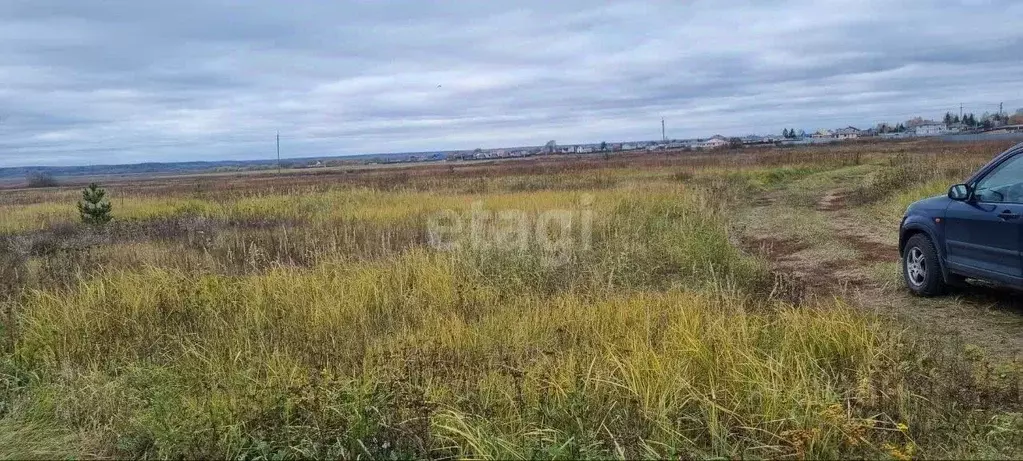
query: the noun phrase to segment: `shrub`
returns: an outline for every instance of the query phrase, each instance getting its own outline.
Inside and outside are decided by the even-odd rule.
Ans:
[[[38,171],[29,174],[26,179],[28,188],[43,188],[60,186],[58,180],[51,174],[46,172]]]

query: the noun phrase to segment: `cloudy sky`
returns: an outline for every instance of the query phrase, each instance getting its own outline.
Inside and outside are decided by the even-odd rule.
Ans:
[[[561,144],[660,138],[660,117],[667,118],[669,138],[777,132],[786,127],[813,129],[904,120],[918,114],[935,119],[964,103],[968,112],[996,112],[1001,101],[1009,112],[1023,106],[1023,1],[943,1],[633,1],[342,1],[196,0],[156,1],[0,0],[0,166],[96,164],[273,157],[275,132],[280,129],[284,157],[532,145],[555,139]]]

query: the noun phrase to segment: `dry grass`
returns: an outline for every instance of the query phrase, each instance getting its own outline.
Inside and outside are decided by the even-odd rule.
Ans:
[[[885,181],[876,175],[934,145],[909,143],[754,151],[733,155],[653,155],[617,158],[444,165],[289,176],[281,181],[253,173],[236,182],[187,177],[111,185],[117,221],[99,233],[74,224],[69,190],[12,192],[1,207],[3,339],[0,373],[0,457],[234,457],[257,458],[354,457],[579,458],[1011,456],[1019,455],[1020,424],[1007,409],[1020,401],[1015,379],[985,380],[956,350],[902,330],[838,300],[792,305],[763,261],[741,253],[729,241],[736,210],[781,185],[796,185],[796,203],[838,169],[863,169],[864,188]],[[534,244],[514,249],[472,245],[445,252],[428,246],[427,221],[439,211],[522,210],[529,217],[553,209],[577,210],[588,196],[593,202],[592,242],[569,245],[553,263],[548,250]],[[929,186],[926,177],[914,178],[906,198]],[[798,232],[815,235],[809,214]],[[898,204],[869,199],[880,211]]]

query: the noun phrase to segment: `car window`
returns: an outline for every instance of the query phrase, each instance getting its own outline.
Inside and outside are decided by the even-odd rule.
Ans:
[[[1003,162],[983,178],[977,182],[974,194],[975,199],[982,202],[995,203],[1023,203],[1023,155],[1016,155]]]

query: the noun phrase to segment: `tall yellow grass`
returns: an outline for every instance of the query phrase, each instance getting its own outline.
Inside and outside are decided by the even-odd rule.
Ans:
[[[732,246],[730,215],[762,191],[829,169],[797,160],[789,166],[745,166],[742,170],[646,168],[464,180],[391,190],[356,188],[214,195],[130,196],[114,209],[118,220],[137,224],[96,237],[86,232],[69,236],[99,243],[80,252],[31,253],[5,299],[0,387],[0,457],[308,458],[312,457],[379,458],[446,457],[501,459],[552,458],[830,458],[992,453],[980,442],[946,445],[949,435],[984,433],[986,414],[977,405],[994,394],[931,344],[837,299],[794,304],[776,297],[780,283],[762,261]],[[552,263],[541,247],[504,248],[466,246],[446,252],[427,246],[424,235],[427,219],[439,210],[522,210],[528,214],[578,207],[584,196],[592,197],[593,240]],[[75,218],[65,203],[47,202],[2,207],[0,230],[19,234],[68,224]],[[829,168],[887,168],[840,161]],[[998,447],[1013,446],[1003,430]],[[46,247],[73,246],[70,239]]]

